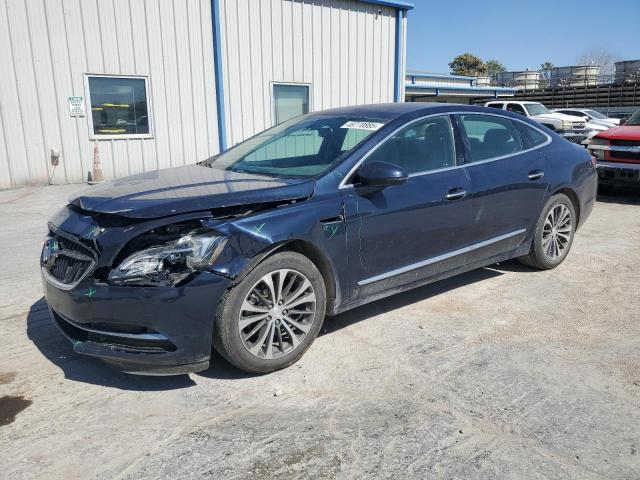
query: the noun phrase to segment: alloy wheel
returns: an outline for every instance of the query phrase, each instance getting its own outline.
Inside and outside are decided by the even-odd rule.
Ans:
[[[262,359],[274,359],[289,353],[298,348],[312,327],[316,315],[316,296],[312,285],[306,276],[296,270],[286,269],[279,269],[266,274],[257,281],[246,296],[241,307],[238,322],[239,333],[244,347],[253,355]]]
[[[547,215],[543,228],[542,237],[542,249],[546,257],[554,261],[563,256],[565,252],[569,247],[573,230],[571,212],[567,206],[563,204],[558,204],[551,209]]]

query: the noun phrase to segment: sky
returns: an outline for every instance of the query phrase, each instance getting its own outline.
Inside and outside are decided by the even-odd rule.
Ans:
[[[448,63],[458,54],[470,52],[485,60],[496,59],[506,66],[507,70],[538,69],[543,62],[549,61],[556,66],[574,65],[582,53],[595,49],[605,49],[623,60],[640,59],[640,0],[514,0],[510,1],[488,0],[413,0],[415,7],[408,15],[407,48],[407,70],[422,70],[437,73],[449,73]]]

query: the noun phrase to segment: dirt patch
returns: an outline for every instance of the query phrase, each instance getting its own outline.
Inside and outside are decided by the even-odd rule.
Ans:
[[[16,375],[14,372],[8,372],[6,373],[0,373],[0,385],[2,384],[6,384],[11,383],[14,379]]]
[[[19,413],[31,405],[32,401],[20,396],[4,396],[0,398],[0,426],[8,425],[14,421],[18,413]]]

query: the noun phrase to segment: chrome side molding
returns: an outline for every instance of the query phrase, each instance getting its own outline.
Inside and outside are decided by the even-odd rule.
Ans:
[[[392,277],[448,259],[456,256],[476,250],[521,234],[526,232],[526,229],[520,229],[515,231],[492,238],[466,247],[431,258],[384,273],[358,281],[358,286],[362,286]]]

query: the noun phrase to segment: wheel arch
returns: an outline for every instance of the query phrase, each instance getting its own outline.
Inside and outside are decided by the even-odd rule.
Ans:
[[[250,272],[265,260],[278,252],[287,251],[293,251],[305,256],[317,267],[322,277],[325,285],[327,298],[326,307],[326,314],[334,314],[340,302],[341,295],[339,285],[338,276],[333,265],[326,254],[318,247],[311,242],[300,239],[294,239],[281,242],[271,245],[260,252],[251,259],[234,279],[234,285],[242,281],[246,276]]]
[[[576,225],[579,225],[580,221],[580,203],[579,198],[577,194],[574,190],[569,187],[565,186],[565,187],[560,188],[553,192],[552,196],[558,194],[563,194],[567,196],[571,201],[573,205],[574,209],[576,213]]]

